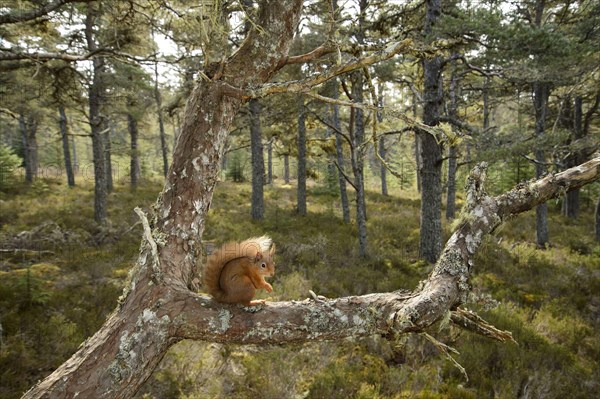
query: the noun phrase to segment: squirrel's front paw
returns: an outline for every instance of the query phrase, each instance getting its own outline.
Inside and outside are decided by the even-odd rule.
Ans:
[[[273,290],[272,286],[268,283],[267,284],[266,282],[264,287],[267,292],[267,293],[271,293]]]

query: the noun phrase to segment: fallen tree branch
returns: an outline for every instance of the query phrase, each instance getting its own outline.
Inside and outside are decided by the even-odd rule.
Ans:
[[[460,364],[459,364],[457,360],[452,357],[451,353],[460,354],[456,349],[445,344],[436,339],[428,333],[424,332],[425,333],[420,333],[441,352],[445,355],[445,356],[461,373],[464,377],[468,383],[469,379],[467,373],[464,367]]]

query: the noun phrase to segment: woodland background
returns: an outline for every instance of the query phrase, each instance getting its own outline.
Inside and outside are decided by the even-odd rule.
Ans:
[[[600,132],[600,5],[590,1],[359,2],[307,1],[291,54],[305,54],[320,47],[323,56],[283,68],[276,82],[318,76],[324,69],[377,49],[391,40],[407,40],[406,52],[324,85],[314,92],[277,94],[250,101],[236,120],[202,241],[206,253],[222,242],[269,233],[279,248],[272,300],[303,300],[311,290],[328,298],[413,288],[426,278],[437,255],[434,243],[448,237],[464,199],[462,186],[469,169],[481,160],[489,163],[487,191],[500,194],[523,181],[578,164],[597,155]],[[115,305],[138,253],[142,228],[132,208],[151,206],[162,186],[192,83],[202,79],[223,55],[209,53],[216,40],[227,38],[221,45],[235,50],[252,24],[253,1],[135,1],[47,1],[42,5],[24,1],[5,1],[0,4],[0,387],[1,398],[16,398],[63,362],[98,329]],[[459,352],[454,359],[465,368],[468,379],[423,334],[288,346],[256,347],[184,341],[172,348],[137,397],[480,398],[590,398],[600,393],[600,222],[598,218],[600,187],[595,183],[547,204],[547,216],[541,209],[517,217],[494,233],[477,255],[471,302],[466,304],[501,329],[512,331],[517,344],[493,342],[443,324],[430,333]],[[433,145],[438,157],[443,202],[433,207],[442,229],[424,231],[422,160],[421,145]],[[427,144],[414,131],[420,122],[439,128],[443,139]],[[351,101],[369,104],[365,109],[343,106]]]

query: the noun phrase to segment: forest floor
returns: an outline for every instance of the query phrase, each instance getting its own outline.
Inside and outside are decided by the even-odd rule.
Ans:
[[[498,328],[512,331],[517,344],[491,341],[443,323],[429,333],[460,352],[453,357],[464,368],[469,379],[422,335],[399,336],[391,340],[379,338],[265,347],[230,345],[184,341],[174,346],[137,396],[143,398],[522,398],[600,398],[600,244],[594,241],[592,205],[584,201],[580,217],[572,221],[561,216],[558,202],[550,203],[550,247],[544,250],[535,248],[535,216],[532,211],[512,219],[486,240],[475,261],[472,300],[463,306],[475,311]],[[69,357],[85,339],[97,330],[114,307],[139,250],[141,228],[133,207],[150,208],[161,188],[161,182],[146,182],[136,190],[118,185],[109,198],[109,226],[100,227],[93,223],[93,189],[87,182],[71,189],[62,182],[42,179],[31,186],[19,185],[0,195],[0,398],[16,398]],[[308,217],[296,215],[294,186],[265,187],[265,221],[250,221],[251,192],[249,184],[220,183],[217,187],[203,237],[206,250],[224,242],[269,233],[277,246],[277,270],[269,300],[300,300],[306,298],[310,289],[327,298],[415,288],[432,268],[418,259],[419,203],[414,192],[403,196],[383,196],[370,191],[367,196],[369,257],[359,259],[355,226],[343,224],[337,194],[315,184],[308,192]],[[447,239],[452,227],[444,226]]]

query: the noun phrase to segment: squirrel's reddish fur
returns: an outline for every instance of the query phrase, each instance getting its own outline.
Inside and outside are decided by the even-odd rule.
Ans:
[[[210,295],[219,302],[228,303],[239,303],[247,305],[256,305],[265,301],[253,301],[256,289],[265,289],[268,293],[272,292],[272,286],[263,279],[274,275],[275,267],[273,259],[275,247],[270,238],[266,236],[251,238],[242,242],[233,242],[225,244],[209,256],[204,272],[204,285]]]

